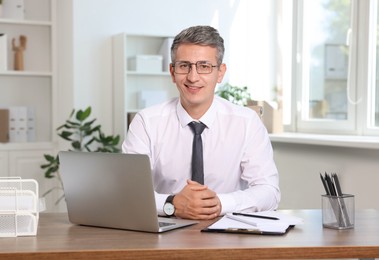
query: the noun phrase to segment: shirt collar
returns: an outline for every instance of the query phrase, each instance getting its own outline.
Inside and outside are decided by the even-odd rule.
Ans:
[[[200,121],[205,124],[210,129],[216,117],[217,107],[216,97],[215,97],[212,102],[211,106],[208,110],[199,120]],[[194,121],[194,120],[187,112],[183,107],[180,101],[180,98],[178,98],[177,105],[177,115],[181,125],[183,127],[187,126],[190,122]]]

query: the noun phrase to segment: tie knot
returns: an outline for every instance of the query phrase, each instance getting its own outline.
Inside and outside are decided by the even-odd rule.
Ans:
[[[197,122],[193,121],[189,123],[190,128],[191,128],[195,135],[201,135],[206,126],[201,122]]]

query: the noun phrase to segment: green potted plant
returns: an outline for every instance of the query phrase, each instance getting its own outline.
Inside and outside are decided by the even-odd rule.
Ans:
[[[218,87],[218,88],[215,93],[217,95],[236,104],[246,106],[251,98],[250,94],[248,90],[247,86],[240,87],[231,85],[232,84],[227,83],[222,86]]]
[[[255,104],[254,103],[252,99],[247,86],[239,87],[238,86],[234,86],[228,83],[224,85],[219,87],[215,93],[217,95],[225,99],[230,101],[235,104],[243,106],[246,106],[256,111],[260,118],[262,118],[263,112],[263,108],[261,105]]]
[[[70,151],[93,152],[110,152],[115,153],[120,152],[119,145],[120,139],[119,135],[115,136],[111,135],[107,136],[103,132],[100,125],[95,125],[96,119],[90,119],[91,111],[91,107],[88,107],[84,110],[77,110],[73,109],[69,117],[65,123],[57,128],[57,132],[58,136],[72,143]],[[59,180],[59,186],[51,188],[42,195],[44,197],[52,191],[57,189],[63,191],[62,182],[59,173],[59,159],[58,155],[45,154],[44,157],[47,162],[40,166],[45,170],[44,174],[47,179],[56,178]],[[56,202],[56,206],[64,197],[63,193]]]

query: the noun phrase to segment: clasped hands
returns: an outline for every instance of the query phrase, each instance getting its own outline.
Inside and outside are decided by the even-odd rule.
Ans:
[[[191,180],[187,180],[187,185],[174,197],[173,203],[175,207],[175,216],[182,218],[189,219],[195,219],[202,220],[213,219],[219,216],[221,212],[221,203],[216,193],[208,188],[206,185],[202,185],[197,182]]]

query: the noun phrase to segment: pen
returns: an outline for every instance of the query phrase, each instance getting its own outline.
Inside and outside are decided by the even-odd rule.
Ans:
[[[327,184],[329,188],[330,194],[332,196],[337,196],[337,194],[335,188],[333,184],[333,182],[330,176],[326,173],[325,174],[325,179]]]
[[[321,173],[320,172],[320,177],[326,193],[326,195],[331,195],[330,192],[328,185],[325,178],[323,177]]]
[[[339,181],[338,177],[336,173],[334,173],[333,175],[332,173],[332,178],[334,186],[335,186],[336,194],[339,196],[343,196],[343,195]]]
[[[235,212],[231,214],[236,215],[237,215],[249,217],[259,218],[266,219],[275,220],[279,220],[279,218],[275,217],[268,216],[258,215],[251,214],[239,213]]]

